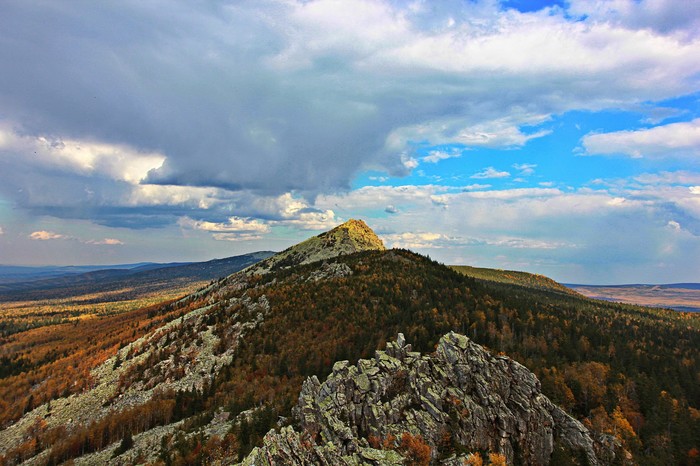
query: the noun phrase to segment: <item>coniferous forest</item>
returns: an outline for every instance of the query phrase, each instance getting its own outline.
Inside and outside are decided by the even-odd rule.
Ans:
[[[304,379],[314,374],[323,380],[336,360],[367,358],[401,331],[416,351],[431,352],[440,337],[451,330],[465,334],[494,353],[504,353],[530,368],[540,380],[544,393],[591,429],[614,435],[632,456],[631,465],[698,464],[700,444],[700,320],[695,315],[590,300],[570,293],[469,278],[429,259],[405,250],[363,252],[331,259],[328,263],[345,263],[352,273],[320,280],[310,280],[319,263],[282,269],[266,275],[249,277],[245,286],[230,286],[228,278],[217,281],[208,291],[134,315],[135,322],[152,323],[170,321],[190,310],[208,305],[201,328],[184,321],[174,327],[178,345],[197,339],[204,327],[212,328],[219,340],[214,350],[221,355],[235,346],[235,357],[202,386],[180,391],[159,391],[146,403],[68,431],[36,427],[34,436],[4,456],[3,463],[12,465],[45,449],[47,464],[57,464],[116,442],[128,449],[131,436],[160,425],[181,421],[176,432],[163,437],[159,459],[160,464],[205,464],[218,457],[243,458],[281,418],[288,419]],[[120,387],[146,381],[145,373],[159,361],[178,357],[177,346],[169,346],[134,364],[120,375]],[[242,340],[231,333],[236,323],[254,320],[240,300],[255,301],[265,297],[270,310]],[[200,430],[222,409],[232,418],[245,412],[225,435],[207,436]],[[3,383],[32,376],[31,364],[3,375]],[[17,418],[23,411],[4,409],[4,423]],[[89,352],[97,343],[93,336],[80,351]],[[129,334],[134,338],[145,331],[142,325]],[[447,445],[440,455],[447,456],[453,447]],[[76,346],[65,349],[65,353],[77,352]],[[582,464],[573,457],[570,464]]]

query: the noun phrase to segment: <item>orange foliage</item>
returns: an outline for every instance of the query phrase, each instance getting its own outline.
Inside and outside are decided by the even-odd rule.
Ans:
[[[478,452],[474,452],[476,453],[471,453],[466,459],[464,462],[466,466],[483,466],[483,460],[481,454]]]
[[[174,309],[166,303],[112,316],[84,320],[33,329],[7,337],[0,345],[0,356],[8,355],[26,359],[31,368],[25,372],[0,379],[0,398],[3,402],[0,411],[0,425],[5,425],[10,421],[18,419],[25,413],[53,399],[90,388],[93,383],[90,370],[108,359],[121,347],[135,340],[180,313],[183,309]]]
[[[503,454],[497,453],[489,453],[489,459],[490,465],[495,466],[507,466],[506,458]]]
[[[402,434],[399,450],[401,450],[405,457],[409,466],[426,466],[430,464],[431,454],[431,448],[423,439],[420,435],[414,436],[407,432]]]

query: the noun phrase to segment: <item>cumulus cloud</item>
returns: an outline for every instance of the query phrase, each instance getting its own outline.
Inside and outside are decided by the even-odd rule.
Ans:
[[[696,157],[700,156],[700,118],[687,122],[673,123],[656,127],[631,131],[620,131],[608,133],[588,134],[581,140],[587,154],[592,155],[622,154],[637,158]]]
[[[480,172],[474,174],[469,178],[478,179],[486,179],[505,178],[510,176],[510,173],[506,171],[499,171],[493,167],[489,167]]]
[[[180,227],[211,232],[246,232],[265,233],[269,232],[269,226],[257,220],[234,217],[229,218],[227,223],[217,223],[192,219],[188,217],[184,217],[180,219],[179,223]]]
[[[421,233],[406,232],[402,233],[382,235],[382,239],[393,247],[396,248],[419,249],[426,249],[439,248],[443,247],[445,242],[449,242],[451,240],[446,236],[440,233],[424,232]]]
[[[387,213],[391,214],[395,214],[399,212],[399,211],[396,207],[392,205],[389,205],[383,210]],[[0,232],[1,234],[1,229]]]
[[[37,231],[33,232],[29,235],[30,239],[34,240],[38,240],[42,241],[60,239],[66,239],[70,238],[64,235],[48,231],[40,230],[42,231]]]
[[[263,235],[269,233],[271,227],[257,220],[234,217],[230,217],[226,223],[218,223],[200,220],[195,220],[188,217],[182,217],[178,222],[181,228],[211,232],[213,239],[223,241],[245,241],[262,239]]]
[[[692,37],[680,42],[674,34],[694,28],[695,9],[686,6],[675,14],[667,2],[656,9],[672,28],[653,23],[649,30],[641,19],[645,5],[627,1],[614,22],[603,20],[609,9],[574,2],[570,12],[565,8],[525,14],[514,10],[502,11],[497,2],[478,2],[442,7],[361,0],[280,1],[205,5],[183,1],[169,2],[165,17],[161,6],[132,0],[113,5],[79,5],[59,2],[40,6],[29,1],[5,4],[0,22],[0,41],[14,45],[0,49],[0,106],[28,158],[32,147],[43,147],[42,165],[54,163],[91,176],[106,176],[134,184],[147,173],[147,183],[251,191],[268,195],[296,192],[308,195],[348,188],[357,171],[370,168],[401,176],[416,168],[418,161],[410,155],[412,143],[451,143],[479,147],[518,147],[551,131],[540,126],[553,115],[576,109],[593,110],[666,98],[697,90],[699,41]],[[125,186],[113,186],[110,191],[92,190],[105,196],[124,196]],[[15,161],[2,172],[15,172],[19,161]],[[86,23],[95,33],[85,40]],[[52,77],[28,80],[27,75]],[[582,16],[572,21],[571,11]]]
[[[113,144],[88,140],[55,138],[42,135],[32,135],[20,134],[6,123],[0,126],[0,157],[15,157],[34,165],[85,174],[92,174],[98,176],[105,176],[132,184],[136,184],[146,177],[149,171],[159,168],[165,160],[165,156],[152,152],[143,152],[124,144]]]
[[[607,179],[593,189],[565,188],[565,179],[534,189],[490,191],[491,185],[367,187],[352,190],[358,173],[371,169],[382,182],[412,173],[422,164],[439,163],[457,152],[418,153],[438,147],[518,149],[559,130],[554,120],[570,111],[637,110],[653,125],[680,114],[659,101],[695,94],[700,87],[700,44],[697,3],[668,0],[572,1],[536,12],[503,11],[500,1],[406,2],[358,0],[272,0],[264,2],[146,2],[127,0],[118,3],[24,2],[4,2],[0,30],[0,46],[0,197],[26,214],[86,220],[103,225],[132,228],[171,227],[166,233],[202,232],[222,240],[269,239],[276,231],[326,229],[351,216],[380,215],[379,226],[386,234],[402,234],[426,223],[439,239],[413,238],[413,244],[443,245],[433,250],[488,261],[503,254],[508,259],[493,265],[518,264],[577,264],[598,271],[603,260],[620,260],[635,270],[651,269],[663,241],[692,258],[700,254],[695,235],[700,231],[700,208],[696,173],[647,174],[619,183]],[[589,154],[619,153],[653,158],[697,156],[697,120],[634,131],[585,135],[581,143]],[[512,176],[490,166],[474,176],[475,180]],[[517,177],[529,176],[536,167],[522,164],[509,170]],[[80,239],[44,231],[68,239],[61,246],[79,246]],[[669,237],[671,220],[682,226],[681,233]],[[116,236],[105,229],[96,243]],[[488,254],[477,255],[476,245],[488,246]],[[496,162],[480,162],[472,171]]]

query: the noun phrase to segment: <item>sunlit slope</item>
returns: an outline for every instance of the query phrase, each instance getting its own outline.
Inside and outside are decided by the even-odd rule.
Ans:
[[[498,269],[483,268],[461,265],[451,265],[450,268],[466,276],[477,279],[505,284],[516,285],[547,291],[553,291],[573,295],[579,294],[546,276],[524,272]]]

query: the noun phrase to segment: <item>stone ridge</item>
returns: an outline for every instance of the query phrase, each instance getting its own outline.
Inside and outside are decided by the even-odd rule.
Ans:
[[[295,408],[296,430],[291,426],[267,433],[262,447],[254,449],[244,461],[243,465],[306,464],[372,464],[379,465],[404,464],[404,459],[395,444],[380,450],[372,448],[367,439],[400,439],[405,432],[421,436],[430,447],[433,461],[438,459],[439,447],[447,441],[458,450],[466,452],[489,451],[504,454],[509,464],[548,465],[556,443],[573,453],[585,456],[590,465],[607,465],[613,462],[617,446],[612,437],[592,432],[542,395],[538,379],[523,366],[507,357],[493,356],[482,347],[464,336],[452,332],[441,338],[434,354],[427,356],[411,351],[402,334],[383,351],[377,351],[374,360],[360,360],[355,367],[346,361],[336,362],[332,373],[322,385],[314,375],[305,381]],[[463,464],[469,454],[440,459],[442,464]]]
[[[370,250],[385,250],[383,243],[370,228],[361,220],[352,219],[328,231],[312,237],[246,269],[246,274],[263,274],[271,271],[333,258],[341,255]]]

